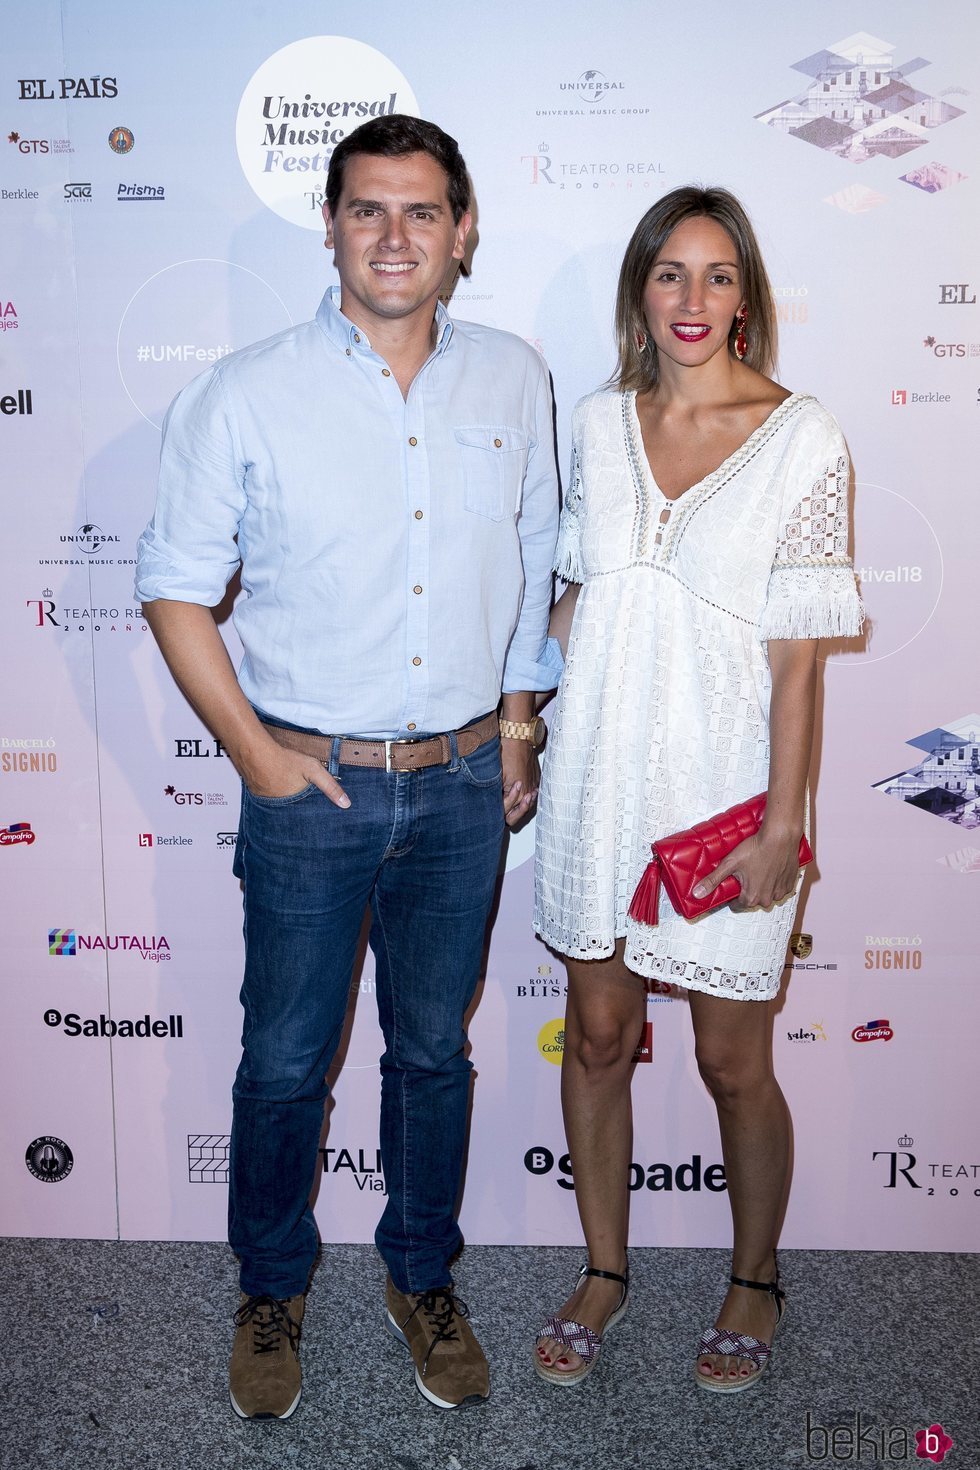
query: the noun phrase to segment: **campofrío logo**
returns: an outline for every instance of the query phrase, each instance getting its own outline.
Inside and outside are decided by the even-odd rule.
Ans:
[[[397,113],[419,116],[418,102],[406,78],[388,57],[362,42],[343,36],[315,36],[292,42],[261,63],[245,87],[238,110],[236,129],[238,156],[247,181],[263,204],[291,223],[319,231],[323,226],[316,197],[321,196],[332,150],[349,132],[368,119]],[[313,201],[309,198],[311,183],[316,185]]]
[[[87,1038],[120,1039],[138,1038],[147,1039],[181,1039],[183,1035],[183,1016],[171,1014],[166,1020],[152,1019],[149,1013],[136,1020],[128,1019],[116,1020],[103,1014],[96,1018],[83,1018],[76,1012],[63,1013],[54,1007],[44,1011],[43,1019],[46,1026],[53,1029],[61,1029],[67,1037],[83,1036]]]
[[[0,829],[0,846],[31,845],[36,841],[36,835],[33,831],[29,822],[16,822]]]
[[[61,1182],[72,1170],[74,1161],[72,1151],[65,1141],[52,1135],[44,1135],[32,1141],[26,1150],[25,1163],[31,1174],[41,1182],[52,1183]]]
[[[869,1020],[865,1025],[854,1028],[851,1034],[852,1038],[855,1042],[864,1043],[875,1041],[889,1041],[893,1039],[894,1032],[886,1018],[876,1020]]]

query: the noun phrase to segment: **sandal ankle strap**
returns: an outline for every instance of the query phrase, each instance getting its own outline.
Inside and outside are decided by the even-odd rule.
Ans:
[[[606,1271],[586,1265],[581,1268],[580,1276],[587,1276],[613,1280],[621,1285],[624,1289],[628,1288],[628,1275],[623,1275]]]
[[[785,1293],[778,1285],[778,1273],[775,1280],[771,1282],[757,1282],[735,1276],[731,1274],[729,1279],[732,1284],[746,1288],[764,1291],[772,1296],[777,1312],[777,1322],[782,1315]]]

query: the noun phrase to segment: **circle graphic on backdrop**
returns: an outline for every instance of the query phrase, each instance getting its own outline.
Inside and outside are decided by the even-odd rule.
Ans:
[[[204,258],[179,261],[155,273],[136,290],[123,312],[117,335],[117,365],[124,389],[140,415],[159,430],[166,410],[176,393],[213,362],[237,349],[270,336],[293,324],[288,309],[274,288],[254,271],[226,260]]]
[[[565,1018],[561,1017],[550,1021],[541,1028],[538,1034],[537,1043],[540,1054],[551,1063],[560,1066],[562,1062],[565,1032]]]
[[[42,1136],[32,1141],[26,1150],[25,1161],[28,1169],[33,1176],[42,1182],[56,1183],[62,1181],[72,1170],[74,1161],[72,1151],[64,1141],[54,1136]]]
[[[875,664],[903,650],[919,636],[934,615],[942,593],[944,570],[942,548],[933,526],[924,512],[903,494],[871,482],[856,483],[857,523],[855,565],[868,618],[868,636],[857,650],[853,640],[821,640],[821,659],[832,653],[834,667]]]
[[[406,78],[389,58],[363,42],[340,36],[315,36],[292,42],[265,60],[246,84],[239,106],[236,124],[237,149],[245,179],[263,204],[289,222],[319,232],[323,226],[320,212],[330,157],[335,146],[358,125],[375,117],[397,113],[419,116],[418,102]]]
[[[135,141],[134,134],[129,128],[117,127],[112,130],[108,137],[109,146],[116,154],[125,155],[132,151]]]

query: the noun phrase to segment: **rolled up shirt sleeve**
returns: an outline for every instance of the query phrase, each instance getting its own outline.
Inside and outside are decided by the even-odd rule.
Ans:
[[[246,466],[240,453],[238,436],[225,392],[221,363],[187,384],[171,405],[164,422],[157,498],[153,515],[139,541],[137,551],[136,594],[142,603],[162,599],[216,606],[240,563],[236,539],[246,504]]]
[[[519,621],[508,648],[503,671],[502,692],[553,690],[557,685],[562,665],[559,648],[547,637],[553,589],[552,569],[558,530],[558,481],[555,455],[553,404],[549,379],[543,361],[535,362],[537,380],[534,389],[534,440],[530,447],[524,483],[521,514],[518,524],[525,583]]]

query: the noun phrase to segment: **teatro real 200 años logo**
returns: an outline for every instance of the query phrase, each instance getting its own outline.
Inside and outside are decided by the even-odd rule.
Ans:
[[[332,149],[354,128],[374,117],[398,113],[419,116],[419,107],[410,85],[392,61],[369,45],[346,37],[316,36],[290,43],[263,62],[245,87],[238,110],[236,130],[238,154],[247,181],[263,204],[291,223],[319,231],[323,228],[320,211]]]

